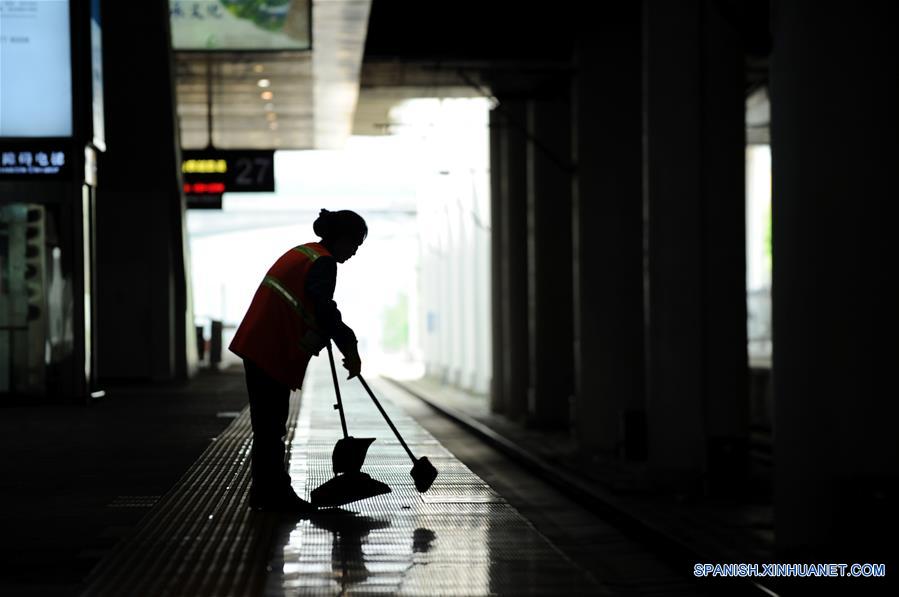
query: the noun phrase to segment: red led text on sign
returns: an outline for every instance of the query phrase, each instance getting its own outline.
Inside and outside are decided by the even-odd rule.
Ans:
[[[196,182],[192,183],[184,183],[184,190],[185,194],[195,195],[210,194],[221,194],[225,192],[225,184],[220,182]]]

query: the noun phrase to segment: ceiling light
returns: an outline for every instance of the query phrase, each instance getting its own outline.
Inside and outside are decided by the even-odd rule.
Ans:
[[[274,121],[277,120],[277,114],[274,113],[274,112],[270,112],[266,114],[266,118],[270,121]]]
[[[278,123],[276,122],[271,122],[269,125],[270,129],[273,130],[273,131],[278,129]]]
[[[262,78],[264,79],[259,79],[257,82],[258,87],[262,88],[266,88],[270,87],[271,83],[269,79],[268,79]]]
[[[267,101],[273,99],[273,93],[270,91],[265,91],[260,94],[261,99],[262,99]]]
[[[266,103],[264,106],[264,110],[268,112],[270,112],[274,110],[274,106],[273,103]]]
[[[264,66],[261,64],[256,64],[253,68],[254,72],[259,73],[263,72],[264,70]]]

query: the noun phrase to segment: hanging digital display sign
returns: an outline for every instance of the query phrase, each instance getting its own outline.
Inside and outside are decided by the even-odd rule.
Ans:
[[[311,0],[169,0],[172,41],[175,50],[311,50]]]
[[[0,4],[0,137],[68,137],[72,135],[72,82],[70,50],[69,0],[3,0]]]
[[[182,155],[182,174],[185,193],[189,195],[218,194],[226,192],[271,192],[275,191],[274,180],[274,150],[183,150]]]

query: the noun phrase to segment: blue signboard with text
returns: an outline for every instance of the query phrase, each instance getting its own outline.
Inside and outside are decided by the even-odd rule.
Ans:
[[[37,139],[31,140],[21,139],[19,140],[0,140],[0,179],[30,179],[39,178],[68,179],[71,175],[71,145],[68,139]]]
[[[3,0],[0,4],[0,137],[70,137],[73,131],[69,0]]]

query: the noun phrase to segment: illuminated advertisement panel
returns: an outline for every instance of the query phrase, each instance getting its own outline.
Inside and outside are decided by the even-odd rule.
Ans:
[[[70,51],[69,0],[1,0],[0,5],[0,137],[68,137],[72,135],[72,84]]]
[[[311,50],[311,0],[169,0],[172,40],[174,50],[262,50]]]

